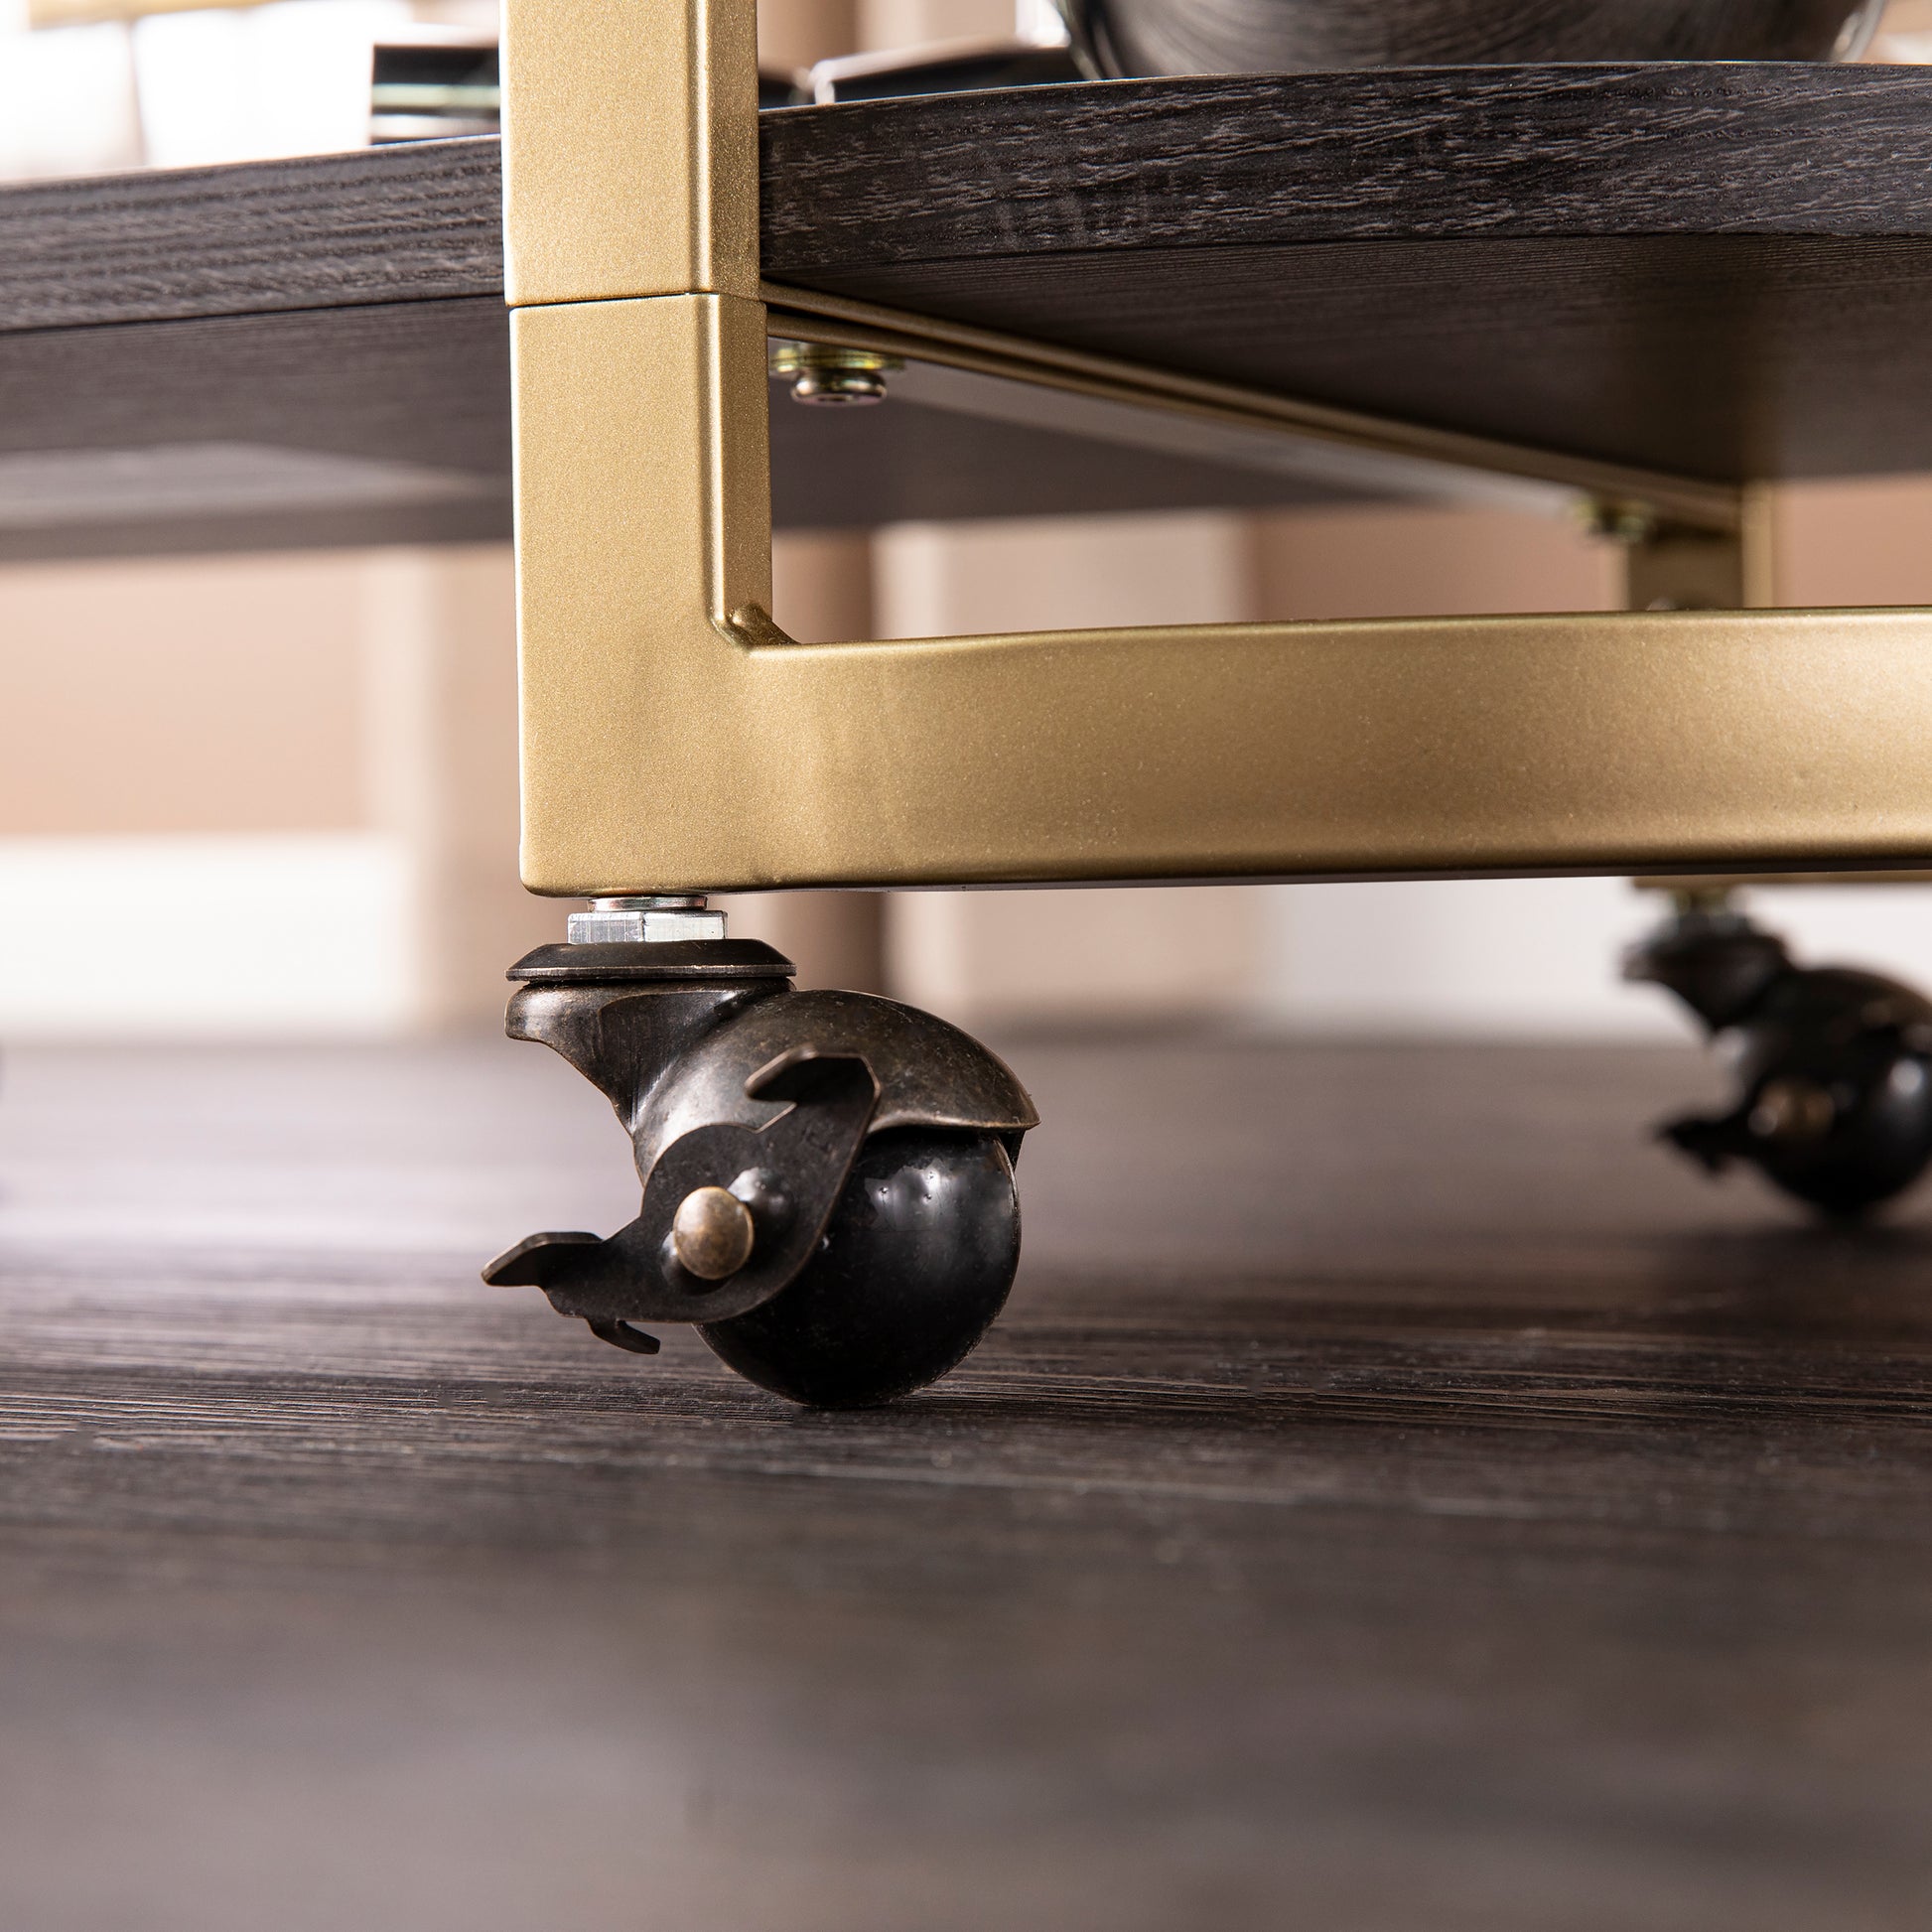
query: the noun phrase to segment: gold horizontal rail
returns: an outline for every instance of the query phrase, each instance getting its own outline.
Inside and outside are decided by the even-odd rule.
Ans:
[[[1932,614],[1666,612],[1344,623],[1176,626],[797,645],[770,624],[763,308],[740,297],[690,296],[526,308],[514,318],[522,599],[526,884],[552,894],[764,888],[1755,868],[1798,870],[1932,862]]]

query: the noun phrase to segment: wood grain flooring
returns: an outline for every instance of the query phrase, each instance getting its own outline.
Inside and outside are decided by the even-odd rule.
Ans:
[[[1022,1163],[1028,1252],[1009,1313],[966,1367],[926,1395],[867,1416],[808,1416],[734,1381],[685,1333],[649,1362],[600,1347],[527,1295],[483,1289],[478,1260],[537,1225],[610,1225],[632,1209],[622,1142],[596,1096],[547,1055],[499,1041],[395,1050],[12,1051],[0,1088],[0,1923],[16,1932],[581,1929],[1176,1928],[1907,1928],[1932,1909],[1932,1215],[1923,1199],[1868,1233],[1823,1233],[1746,1182],[1709,1186],[1645,1143],[1649,1119],[1710,1089],[1711,1069],[1675,1050],[1316,1046],[1183,1038],[1003,1040],[1045,1119]]]

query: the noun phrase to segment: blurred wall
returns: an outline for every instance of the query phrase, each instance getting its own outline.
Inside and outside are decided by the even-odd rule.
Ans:
[[[1486,956],[1484,889],[1451,888],[1449,901],[1429,901],[1429,889],[1239,886],[897,895],[892,903],[888,956],[893,984],[911,999],[977,1024],[1259,1017],[1294,1025],[1440,1025],[1452,1006],[1517,1003],[1520,992],[1471,972],[1465,955]],[[899,527],[877,539],[879,602],[889,635],[1059,625],[1375,617],[1615,608],[1618,556],[1564,521],[1494,509],[1346,507],[1250,518],[1221,515],[1121,517],[959,528]],[[1578,950],[1592,989],[1604,956],[1594,929]],[[1530,888],[1529,920],[1540,923],[1548,889]]]
[[[501,965],[563,927],[560,908],[530,899],[516,883],[515,696],[511,571],[504,547],[23,566],[0,571],[0,687],[7,693],[7,757],[0,764],[0,1023],[9,1032],[368,1033],[458,1024],[501,1003]]]
[[[505,545],[21,566],[0,569],[0,692],[5,692],[6,756],[0,762],[0,1030],[10,1035],[373,1033],[495,1024],[504,1002],[503,967],[531,946],[562,937],[565,905],[525,895],[518,881],[513,572]],[[766,937],[797,959],[809,983],[878,987],[884,934],[880,895],[792,894],[732,902],[735,931]],[[783,538],[776,553],[777,604],[805,638],[863,634],[871,623],[869,557],[863,538]]]
[[[0,776],[0,1032],[391,1033],[495,1023],[506,960],[561,931],[562,906],[529,898],[515,882],[513,617],[508,553],[490,548],[23,567],[0,570],[0,680],[9,732]],[[1613,955],[1653,914],[1617,880],[971,893],[764,895],[733,901],[734,930],[771,937],[818,983],[880,985],[972,1022],[1207,1018],[1345,1030],[1592,1033],[1674,1030],[1660,1003],[1616,985]],[[1562,523],[1496,511],[1339,508],[1256,518],[1193,515],[932,527],[781,539],[774,562],[778,619],[805,640],[1076,623],[1605,608],[1615,599],[1615,553]],[[124,164],[183,129],[247,152],[316,144],[299,126],[219,126],[166,86],[225,69],[322,18],[273,8],[214,27],[144,22],[152,104],[175,104],[143,132],[120,29],[36,37],[38,81],[0,59],[0,173]],[[1932,604],[1932,479],[1792,488],[1777,497],[1781,602]],[[849,48],[1004,32],[1013,18],[1004,0],[763,0],[759,39],[766,62],[792,68]],[[1763,895],[1803,945],[1920,974],[1932,965],[1932,895],[1898,888]],[[97,120],[26,111],[64,64],[92,75]],[[1902,0],[1887,18],[1895,49],[1932,30],[1932,0]],[[401,14],[391,0],[329,13],[374,26]],[[213,66],[173,59],[200,32]]]
[[[1660,910],[1619,879],[1587,879],[903,895],[891,901],[888,954],[894,987],[970,1024],[1195,1018],[1343,1033],[1680,1037],[1683,1025],[1663,1001],[1620,983],[1617,959]],[[883,532],[877,543],[881,614],[895,634],[1054,623],[1241,619],[1336,619],[1616,608],[1618,553],[1564,522],[1493,510],[1348,507],[1244,519],[1195,516]],[[1789,605],[1932,604],[1932,480],[1908,478],[1787,487],[1773,498],[1778,601]],[[1903,886],[1762,890],[1752,898],[1806,953],[1859,959],[1909,978],[1932,975],[1932,893]]]

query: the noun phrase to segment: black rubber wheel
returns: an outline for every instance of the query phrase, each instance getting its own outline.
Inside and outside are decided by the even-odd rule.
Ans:
[[[1018,1266],[1021,1224],[1012,1167],[1003,1143],[991,1135],[899,1128],[873,1136],[863,1145],[817,1254],[796,1279],[770,1302],[742,1315],[698,1329],[718,1356],[753,1382],[802,1405],[853,1409],[881,1404],[937,1380],[969,1352],[1001,1311]]]
[[[1932,1076],[1923,1058],[1879,1052],[1844,1052],[1838,1065],[1811,1066],[1809,1090],[1829,1097],[1838,1109],[1831,1129],[1817,1141],[1788,1147],[1770,1139],[1754,1157],[1763,1173],[1780,1189],[1838,1219],[1858,1219],[1895,1196],[1919,1178],[1932,1159]]]
[[[1856,1218],[1896,1195],[1917,1179],[1932,1160],[1932,1042],[1923,1037],[1932,1022],[1922,995],[1880,975],[1827,966],[1788,973],[1759,1001],[1741,1035],[1738,1068],[1750,1098],[1744,1153],[1778,1188],[1836,1218]],[[1806,1133],[1804,1115],[1815,1108],[1818,1127]]]

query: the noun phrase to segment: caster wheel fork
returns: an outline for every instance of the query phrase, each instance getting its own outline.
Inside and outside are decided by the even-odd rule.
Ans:
[[[1020,1226],[1012,1164],[1036,1115],[1024,1089],[999,1059],[960,1031],[922,1012],[868,995],[792,990],[789,963],[762,943],[712,937],[611,937],[608,914],[593,937],[538,949],[513,966],[508,1034],[552,1046],[606,1093],[632,1139],[644,1195],[636,1218],[608,1239],[577,1231],[534,1234],[488,1264],[486,1282],[540,1287],[558,1312],[584,1319],[600,1338],[636,1353],[656,1352],[658,1341],[633,1323],[690,1322],[723,1360],[759,1385],[812,1407],[859,1407],[886,1401],[931,1382],[965,1357],[1000,1311],[1018,1266]]]

